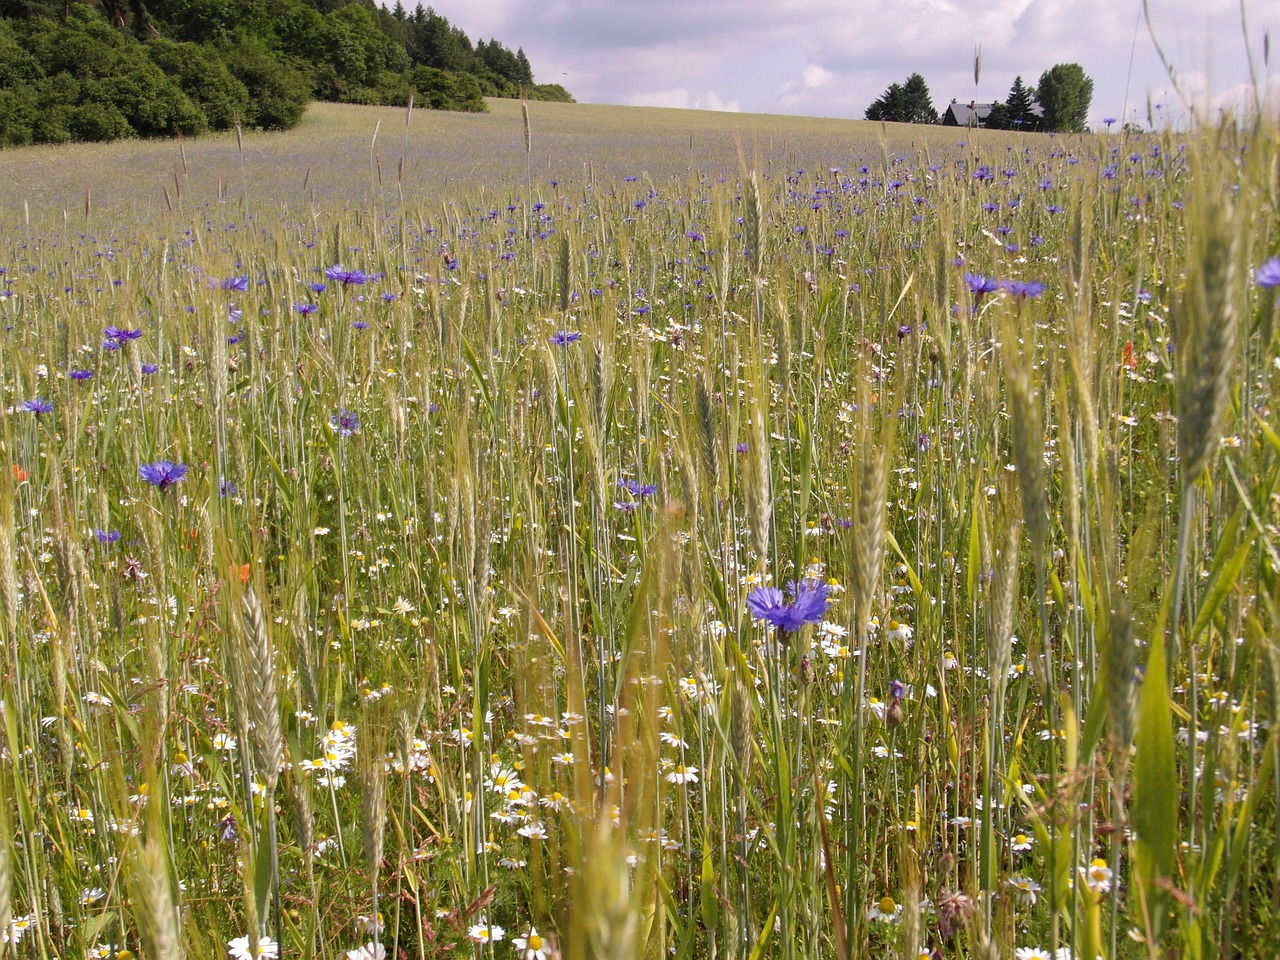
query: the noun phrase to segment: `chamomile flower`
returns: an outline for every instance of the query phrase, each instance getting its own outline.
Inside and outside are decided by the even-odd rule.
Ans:
[[[512,944],[521,952],[522,960],[547,960],[549,953],[549,946],[547,942],[537,931],[535,927],[531,927],[528,934],[524,937],[516,937],[512,939]]]
[[[1016,852],[1025,852],[1031,850],[1034,845],[1034,839],[1022,833],[1017,833],[1011,839],[1011,847]]]
[[[914,635],[913,628],[906,624],[895,620],[890,620],[886,632],[886,638],[892,641],[900,643],[906,646],[910,646]]]
[[[1025,905],[1032,906],[1037,902],[1037,896],[1041,889],[1040,885],[1030,878],[1021,875],[1010,877],[1007,881],[1015,898]]]
[[[1105,893],[1111,889],[1113,874],[1106,861],[1100,858],[1094,858],[1088,866],[1080,869],[1081,877],[1089,888],[1096,893]]]
[[[694,766],[676,765],[666,776],[666,780],[673,784],[698,783],[698,768]]]
[[[890,923],[896,922],[900,918],[902,911],[902,906],[891,897],[885,896],[870,907],[866,912],[867,919],[871,921]]]
[[[478,943],[488,943],[502,941],[505,937],[505,929],[497,925],[490,925],[484,917],[468,929],[468,939]]]
[[[275,960],[279,955],[279,944],[267,935],[262,937],[251,947],[249,937],[243,936],[228,941],[228,953],[232,960]]]

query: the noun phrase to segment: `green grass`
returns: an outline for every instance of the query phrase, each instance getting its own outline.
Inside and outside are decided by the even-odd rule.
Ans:
[[[519,104],[496,102],[487,116],[415,113],[406,133],[404,111],[318,105],[295,132],[193,141],[5,151],[0,364],[0,638],[5,760],[0,767],[0,925],[23,931],[14,956],[224,957],[233,938],[270,936],[288,957],[335,957],[376,942],[392,956],[509,955],[532,928],[565,957],[1011,956],[1034,947],[1113,957],[1276,952],[1276,563],[1275,292],[1255,285],[1252,271],[1275,252],[1274,128],[1208,130],[1190,137],[1055,137],[535,103],[527,154]],[[748,593],[791,580],[832,590],[823,621],[786,634],[751,620]],[[150,487],[138,467],[166,458],[189,468],[171,488]],[[982,292],[975,275],[1044,285]],[[370,275],[360,284],[324,276],[335,264]],[[105,350],[108,324],[142,334]],[[486,921],[506,938],[477,944]]]

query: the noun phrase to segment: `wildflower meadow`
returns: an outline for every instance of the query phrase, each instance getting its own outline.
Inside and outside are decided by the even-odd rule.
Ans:
[[[609,958],[1087,958],[1266,956],[1279,954],[1280,405],[1278,127],[1262,120],[1148,134],[1034,135],[744,117],[540,104],[445,119],[387,109],[317,106],[292,133],[5,152],[0,291],[0,955],[35,958]]]

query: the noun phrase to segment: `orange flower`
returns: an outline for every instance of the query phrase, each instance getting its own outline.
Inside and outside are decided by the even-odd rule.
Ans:
[[[18,465],[14,464],[10,466],[15,481],[19,484],[26,482],[29,478],[29,473]]]
[[[241,583],[245,585],[249,584],[251,577],[251,566],[248,562],[239,566],[238,574]]]
[[[1139,364],[1133,342],[1126,342],[1124,349],[1123,365],[1131,369],[1136,369]]]

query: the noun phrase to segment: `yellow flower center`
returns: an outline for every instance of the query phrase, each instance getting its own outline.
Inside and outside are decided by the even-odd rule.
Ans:
[[[527,939],[527,948],[532,951],[537,951],[542,948],[543,940],[540,935],[532,934]]]
[[[893,898],[886,896],[879,901],[877,905],[878,911],[882,914],[892,914],[896,912],[897,906]]]

